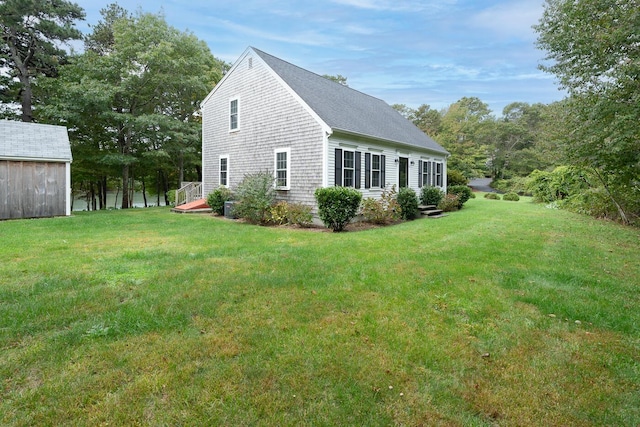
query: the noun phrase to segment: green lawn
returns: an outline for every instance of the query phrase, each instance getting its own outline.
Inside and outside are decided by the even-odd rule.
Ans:
[[[84,213],[65,218],[0,222],[0,424],[9,426],[186,425],[385,426],[389,425],[530,426],[640,426],[640,231],[529,203],[486,200],[481,197],[468,201],[463,210],[437,220],[422,219],[394,226],[357,232],[336,233],[250,226],[210,216],[172,214],[164,208]]]

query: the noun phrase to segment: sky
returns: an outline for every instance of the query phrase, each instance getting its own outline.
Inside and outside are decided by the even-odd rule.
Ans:
[[[383,100],[390,104],[404,104],[414,109],[425,103],[435,109],[442,109],[464,97],[476,97],[485,102],[496,116],[500,116],[504,107],[512,102],[549,103],[563,99],[565,94],[558,89],[554,76],[537,69],[546,54],[535,47],[536,34],[532,28],[542,16],[544,0],[310,0],[306,1],[264,0],[221,1],[215,0],[119,0],[118,4],[130,12],[162,13],[168,24],[182,31],[188,31],[207,43],[214,56],[233,64],[249,45],[318,74],[343,75],[350,87]],[[84,34],[101,19],[100,11],[112,1],[74,0],[86,11],[86,20],[77,26]]]

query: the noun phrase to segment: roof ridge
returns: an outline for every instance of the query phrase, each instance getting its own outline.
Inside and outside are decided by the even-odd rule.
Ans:
[[[265,55],[287,64],[291,66],[324,79],[331,83],[336,85],[341,88],[350,90],[360,94],[384,103],[387,104],[384,100],[351,87],[347,85],[343,85],[315,72],[302,67],[280,58],[263,51],[254,47],[250,46],[250,48],[260,55]]]

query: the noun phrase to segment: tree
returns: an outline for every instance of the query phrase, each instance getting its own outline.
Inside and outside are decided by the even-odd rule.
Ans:
[[[489,148],[491,142],[494,123],[494,119],[488,106],[479,99],[464,97],[450,106],[443,114],[440,127],[441,131],[436,137],[437,141],[452,154],[447,166],[459,170],[469,177],[485,175]]]
[[[544,112],[548,107],[542,104],[530,104],[522,102],[514,102],[504,107],[502,117],[496,121],[495,134],[493,140],[493,148],[490,159],[493,176],[501,179],[511,175],[525,176],[537,169],[543,169],[554,163],[544,161],[541,152],[546,146],[541,138],[544,121]]]
[[[535,28],[538,34],[538,46],[547,52],[546,60],[550,62],[541,68],[555,75],[570,95],[567,102],[565,155],[573,164],[591,168],[618,209],[622,222],[629,223],[628,213],[639,215],[638,201],[640,197],[640,126],[640,60],[640,6],[637,0],[622,1],[602,0],[547,0],[542,18]]]
[[[85,53],[74,58],[69,65],[61,67],[59,78],[48,85],[50,104],[47,114],[69,124],[75,149],[87,156],[81,160],[95,166],[95,181],[106,182],[103,173],[112,174],[115,167],[120,170],[123,195],[121,208],[131,207],[135,175],[146,188],[146,176],[163,182],[166,191],[167,173],[177,170],[182,176],[186,162],[199,162],[200,130],[199,104],[220,77],[221,63],[214,58],[205,43],[189,33],[181,32],[169,26],[161,15],[140,13],[131,15],[117,5],[111,5],[102,11],[103,19],[88,37]]]
[[[347,77],[345,77],[339,74],[334,76],[335,75],[330,75],[326,74],[322,76],[324,77],[335,82],[340,84],[344,86],[348,86],[347,81]]]
[[[420,105],[417,109],[410,108],[404,104],[394,104],[390,106],[400,113],[404,117],[412,122],[425,133],[431,137],[435,137],[439,133],[441,129],[442,115],[439,111],[432,109],[429,105],[425,104]]]
[[[7,70],[8,74],[2,80],[2,103],[20,102],[22,111],[21,120],[25,122],[33,122],[33,94],[32,87],[34,80],[41,76],[55,76],[58,68],[65,60],[66,52],[58,46],[69,41],[79,39],[83,36],[74,26],[74,21],[85,18],[83,9],[75,3],[63,0],[50,1],[44,0],[0,0],[0,28],[2,32],[2,42],[0,46],[0,70]]]

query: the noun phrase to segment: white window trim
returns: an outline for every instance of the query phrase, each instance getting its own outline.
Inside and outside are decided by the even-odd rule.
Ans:
[[[355,155],[355,150],[343,149],[342,154],[342,185],[346,187],[345,182],[346,181],[345,176],[345,172],[348,170],[353,170],[352,185],[349,186],[349,188],[355,188],[356,180],[355,176],[356,172]],[[345,154],[348,152],[352,153],[353,157],[353,167],[351,168],[346,168],[345,165]]]
[[[291,159],[290,148],[276,148],[274,151],[274,179],[275,177],[274,185],[277,190],[291,190],[291,172],[290,174],[291,166]],[[278,164],[277,157],[279,153],[286,153],[286,179],[287,185],[283,186],[277,186],[277,180]]]
[[[370,175],[369,180],[371,189],[376,189],[380,190],[380,189],[384,188],[384,183],[382,183],[382,154],[378,153],[371,153],[370,168],[370,172],[369,170]],[[378,157],[379,164],[378,165],[378,169],[373,169],[374,161],[373,163],[374,155]],[[374,182],[373,176],[374,178],[374,172],[378,172],[378,185],[374,185],[373,180]]]
[[[220,155],[219,157],[218,168],[218,173],[219,185],[224,187],[229,188],[230,178],[230,166],[229,155]],[[221,165],[221,161],[226,158],[226,184],[222,184],[221,173],[222,175]]]
[[[229,99],[228,116],[229,129],[229,133],[239,132],[240,128],[240,123],[241,125],[240,116],[240,101],[239,97],[234,97]],[[237,110],[236,111],[236,128],[232,128],[231,125],[231,116],[232,118],[231,106],[233,101],[236,101]]]

